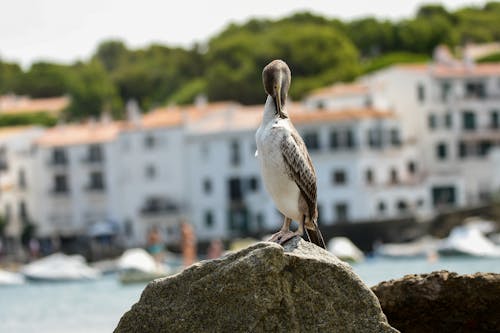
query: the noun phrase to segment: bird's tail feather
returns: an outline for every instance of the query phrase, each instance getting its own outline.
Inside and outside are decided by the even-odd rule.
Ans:
[[[308,229],[309,228],[304,228],[309,241],[326,250],[326,246],[322,235],[320,231],[316,221],[312,220],[310,221],[314,224],[314,228]]]

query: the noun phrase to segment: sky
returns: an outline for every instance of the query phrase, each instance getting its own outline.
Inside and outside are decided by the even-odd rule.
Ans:
[[[26,67],[33,62],[43,60],[68,63],[89,58],[101,41],[109,39],[122,39],[129,48],[143,47],[155,43],[189,47],[196,42],[203,42],[222,30],[231,22],[242,23],[252,17],[279,18],[295,12],[307,10],[331,18],[350,19],[373,15],[380,18],[399,19],[412,16],[421,4],[430,1],[408,0],[351,0],[345,1],[323,0],[254,0],[248,1],[226,0],[182,0],[178,1],[156,0],[19,0],[1,0],[0,5],[0,58],[4,61],[14,61]],[[467,5],[482,5],[486,1],[472,0],[444,0],[440,2],[450,10]]]

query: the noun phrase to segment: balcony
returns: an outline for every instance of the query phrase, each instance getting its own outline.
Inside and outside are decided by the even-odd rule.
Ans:
[[[179,205],[175,203],[168,199],[159,197],[149,198],[144,204],[141,209],[141,215],[146,216],[155,216],[174,215],[179,213],[180,209]]]

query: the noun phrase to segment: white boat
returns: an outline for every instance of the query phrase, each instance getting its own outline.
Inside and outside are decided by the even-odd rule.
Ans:
[[[455,227],[450,233],[448,237],[442,240],[438,248],[439,253],[443,255],[464,255],[484,257],[493,257],[500,258],[500,246],[496,245],[483,234],[480,229],[472,225],[466,225],[464,226]]]
[[[125,251],[122,256],[118,260],[118,267],[120,271],[119,279],[123,284],[134,283],[143,283],[151,281],[155,279],[167,276],[170,274],[169,270],[163,265],[159,263],[146,251],[140,248],[134,248]]]
[[[421,238],[412,242],[402,243],[392,243],[382,244],[378,245],[375,249],[375,254],[380,256],[387,257],[395,259],[400,258],[407,258],[428,257],[428,256],[436,253],[439,244],[439,240],[430,236],[425,236]]]
[[[0,286],[7,285],[17,285],[24,284],[25,282],[24,276],[18,273],[15,273],[7,271],[0,269]]]
[[[69,256],[61,253],[56,253],[26,265],[22,268],[21,272],[28,280],[52,282],[87,280],[92,280],[98,278],[100,275],[99,271],[88,266],[84,258],[80,255],[73,255]]]
[[[340,259],[344,261],[353,262],[359,262],[364,260],[364,255],[362,251],[346,237],[333,237],[328,243],[328,251],[336,256]]]

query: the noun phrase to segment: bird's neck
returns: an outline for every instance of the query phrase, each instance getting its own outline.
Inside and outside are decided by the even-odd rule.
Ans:
[[[264,124],[266,124],[279,118],[278,112],[276,111],[276,107],[272,97],[268,94],[264,109],[264,112],[262,122]]]

